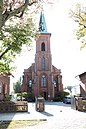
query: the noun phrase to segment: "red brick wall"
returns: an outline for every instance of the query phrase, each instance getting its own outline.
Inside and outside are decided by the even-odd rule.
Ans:
[[[26,92],[30,91],[30,89],[28,85],[28,81],[31,80],[32,80],[33,84],[32,85],[32,91],[34,94],[34,96],[38,96],[40,95],[44,97],[45,95],[46,97],[46,99],[52,99],[54,97],[55,93],[59,91],[63,91],[63,86],[62,81],[61,70],[58,69],[52,65],[52,58],[50,46],[50,38],[51,34],[40,34],[38,38],[37,36],[36,43],[36,50],[35,59],[35,63],[31,65],[28,69],[24,70],[24,77],[23,82],[22,91],[26,91]],[[45,75],[46,77],[46,87],[43,88],[41,85],[41,79],[42,75]],[[58,83],[57,88],[54,88],[53,79],[55,79],[58,75]],[[42,60],[43,56],[45,59],[45,68],[43,71],[42,66]],[[45,45],[45,51],[41,51],[41,45],[44,41]]]
[[[4,96],[5,95],[9,95],[10,91],[10,77],[7,75],[0,75],[0,85],[2,88],[1,87],[2,90],[0,94],[0,100],[2,100]]]

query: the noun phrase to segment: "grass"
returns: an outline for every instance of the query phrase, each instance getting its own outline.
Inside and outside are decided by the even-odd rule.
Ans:
[[[0,129],[16,129],[23,128],[24,126],[24,128],[28,126],[33,126],[38,124],[44,121],[40,120],[42,121],[38,120],[13,120],[11,121],[0,121]]]

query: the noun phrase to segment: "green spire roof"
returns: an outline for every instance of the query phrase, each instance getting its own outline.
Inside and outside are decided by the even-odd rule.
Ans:
[[[39,28],[39,32],[42,33],[48,33],[47,30],[45,19],[43,12],[42,11],[40,15]]]

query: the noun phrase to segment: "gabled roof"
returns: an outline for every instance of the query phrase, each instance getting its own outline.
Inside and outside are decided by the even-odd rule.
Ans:
[[[79,74],[76,76],[74,77],[76,78],[82,76],[86,74],[86,72],[82,72],[84,73]]]
[[[86,74],[86,72],[84,72],[80,74],[77,76],[82,76]]]

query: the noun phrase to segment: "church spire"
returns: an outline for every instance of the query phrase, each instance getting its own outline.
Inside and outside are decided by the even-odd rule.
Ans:
[[[40,15],[39,28],[39,32],[42,33],[48,33],[47,30],[45,19],[44,14],[42,11]]]

